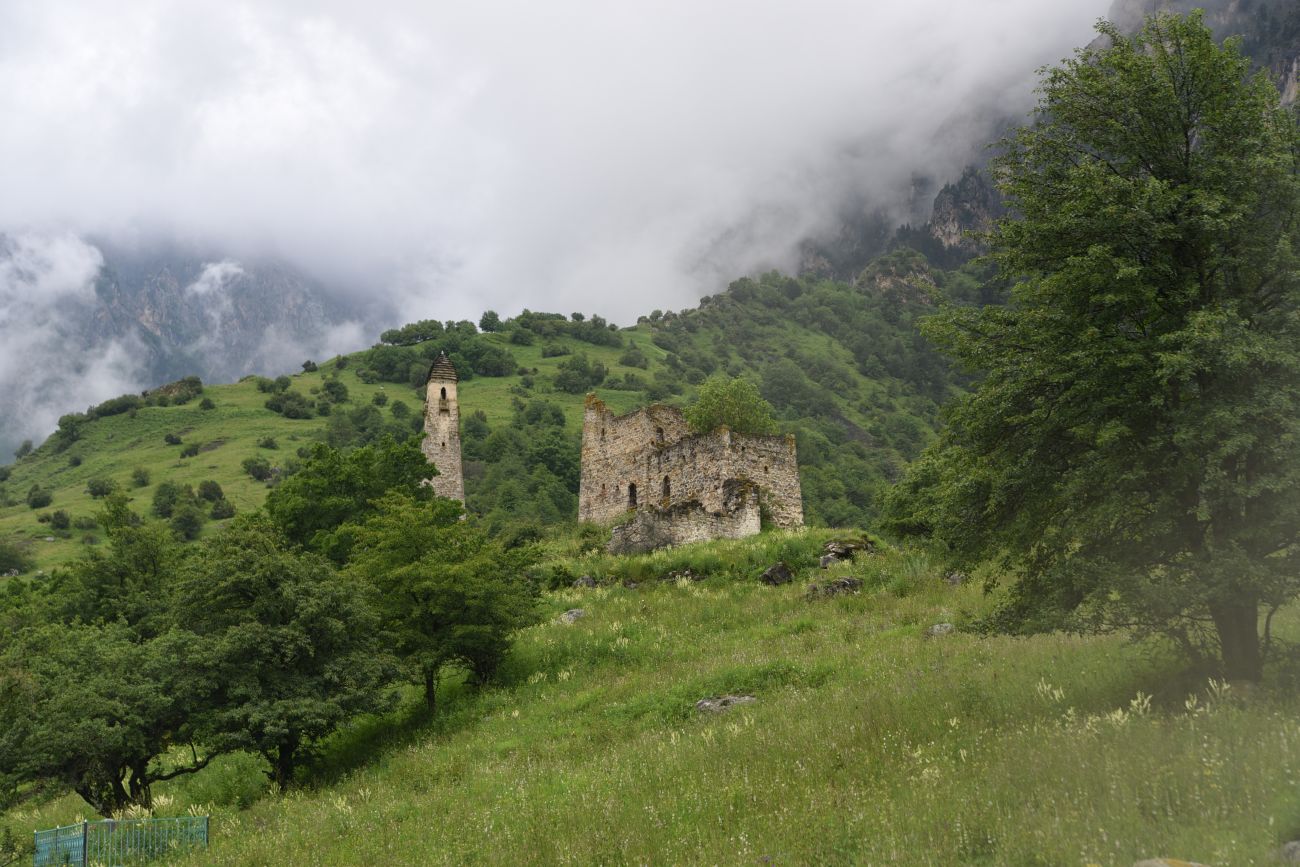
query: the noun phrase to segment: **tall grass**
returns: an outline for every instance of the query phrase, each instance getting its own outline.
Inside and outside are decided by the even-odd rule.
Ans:
[[[824,573],[809,564],[825,535],[811,532],[690,548],[616,561],[585,553],[567,564],[611,580],[593,590],[567,587],[546,595],[547,621],[523,632],[497,686],[479,693],[452,685],[434,722],[419,717],[416,699],[392,718],[364,720],[332,742],[308,788],[283,795],[231,796],[248,779],[265,791],[252,761],[237,756],[183,784],[160,788],[172,810],[213,809],[213,847],[187,864],[432,864],[567,863],[1122,864],[1161,855],[1218,864],[1265,864],[1279,844],[1300,833],[1300,703],[1290,691],[1262,691],[1246,699],[1202,680],[1189,694],[1172,659],[1119,638],[923,636],[926,625],[977,615],[990,604],[977,586],[949,587],[921,553],[892,551],[826,572],[862,576],[867,588],[860,595],[809,600],[803,583]],[[77,802],[64,797],[0,819],[18,831],[69,820]],[[755,569],[782,555],[803,571],[795,584],[775,589],[757,584]],[[714,716],[695,711],[697,699],[729,693],[753,694],[757,701]],[[714,575],[701,582],[656,580],[667,571],[709,565]],[[1278,615],[1288,636],[1300,631],[1300,617]],[[557,615],[581,607],[587,615],[568,625]]]

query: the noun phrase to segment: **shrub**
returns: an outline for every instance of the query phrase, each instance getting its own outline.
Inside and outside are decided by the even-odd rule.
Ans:
[[[147,487],[150,483],[151,475],[148,469],[140,467],[136,467],[132,472],[131,478],[133,486],[139,488]]]
[[[395,400],[390,407],[390,412],[394,418],[401,420],[408,418],[411,414],[411,410],[408,404],[400,400]]]
[[[73,455],[69,457],[69,466],[73,467],[77,467],[81,465],[83,461],[82,457],[78,455]]]
[[[164,436],[164,442],[169,445],[178,445],[182,443],[182,438],[178,435],[174,433],[169,433]]]
[[[224,493],[219,483],[213,480],[206,480],[199,483],[197,494],[199,498],[206,501],[214,503],[220,500],[224,499]]]
[[[204,519],[204,515],[195,505],[187,503],[178,507],[175,511],[169,523],[170,528],[177,537],[186,541],[191,541],[197,538],[201,532]]]
[[[35,564],[31,557],[27,555],[25,548],[21,547],[16,543],[0,540],[0,575],[11,573],[22,573],[34,568]]]
[[[257,441],[257,446],[264,449],[273,450],[278,449],[278,444],[275,438],[271,436],[264,436]]]
[[[16,459],[20,460],[32,453],[33,447],[32,441],[30,440],[24,440],[14,452]]]
[[[318,371],[318,366],[313,360],[305,360],[302,365],[302,371],[308,373]]]
[[[111,416],[130,412],[145,405],[144,399],[134,394],[128,394],[105,401],[89,410],[90,415],[97,418]]]
[[[619,363],[625,366],[634,367],[644,369],[648,368],[648,359],[644,353],[634,344],[628,347],[619,359]]]
[[[331,402],[336,403],[346,402],[349,398],[349,393],[345,384],[341,381],[337,379],[328,379],[321,385],[321,391]]]
[[[265,402],[265,407],[290,419],[307,419],[313,417],[312,407],[307,398],[299,392],[291,391],[282,391],[275,394]]]
[[[94,518],[87,516],[80,516],[72,520],[72,525],[75,529],[82,530],[95,530],[98,526],[98,522]]]
[[[60,509],[51,513],[49,522],[52,528],[56,530],[68,530],[72,524],[71,518],[65,510]]]
[[[216,404],[209,398],[205,397],[199,404],[200,409],[205,411],[216,410]]]
[[[190,443],[183,448],[180,453],[180,458],[189,458],[197,456],[199,453],[200,445],[197,443]]]
[[[7,466],[0,466],[0,483],[7,481],[10,477],[12,472],[12,468]]]
[[[194,498],[193,490],[187,486],[183,486],[177,483],[168,481],[160,484],[156,489],[153,497],[152,506],[153,514],[160,518],[170,518],[180,506],[192,502]]]
[[[560,344],[553,343],[544,345],[541,351],[542,358],[560,357],[570,354],[571,350]]]
[[[235,508],[227,499],[220,499],[213,503],[211,511],[211,518],[218,520],[227,519],[235,516]]]
[[[99,499],[108,496],[116,491],[118,486],[112,479],[94,478],[87,483],[87,492],[93,499]]]
[[[338,356],[335,361],[335,370],[342,370],[348,368],[349,360],[347,356]]]
[[[524,346],[532,345],[535,341],[536,337],[535,333],[530,329],[522,327],[517,327],[511,330],[509,339],[512,344]]]
[[[41,488],[39,485],[33,485],[29,490],[26,496],[26,501],[29,507],[33,509],[37,509],[47,507],[52,503],[53,497],[52,492]]]
[[[242,467],[246,473],[256,480],[261,481],[265,481],[271,478],[274,473],[273,469],[270,463],[267,459],[260,457],[252,457],[245,459],[242,463]]]
[[[388,395],[384,392],[377,392],[372,398],[372,404],[379,407],[385,406],[388,402]]]

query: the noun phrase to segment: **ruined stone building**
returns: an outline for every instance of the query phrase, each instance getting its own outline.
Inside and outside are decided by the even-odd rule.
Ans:
[[[579,520],[608,524],[631,513],[631,519],[615,528],[609,550],[626,553],[715,538],[739,538],[759,532],[763,513],[774,526],[791,528],[803,525],[803,512],[794,436],[743,435],[723,428],[708,434],[691,434],[681,410],[656,404],[616,417],[596,395],[587,395],[582,436]]]
[[[433,363],[428,376],[424,424],[425,437],[422,443],[422,451],[439,473],[429,482],[438,495],[464,502],[464,484],[462,470],[457,386],[458,378],[456,369],[444,351]]]

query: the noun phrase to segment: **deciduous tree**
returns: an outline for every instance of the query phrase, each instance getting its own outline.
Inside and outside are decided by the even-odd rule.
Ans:
[[[1228,677],[1259,679],[1271,612],[1300,591],[1295,559],[1300,510],[1300,266],[1296,250],[1299,138],[1296,116],[1280,107],[1278,93],[1263,75],[1252,75],[1234,40],[1218,46],[1199,16],[1153,18],[1132,38],[1103,23],[1102,41],[1044,74],[1035,122],[1014,134],[995,169],[1013,212],[992,234],[993,255],[1003,274],[1017,280],[1009,307],[951,310],[927,323],[926,332],[983,380],[950,414],[947,430],[913,472],[895,500],[898,525],[934,532],[961,561],[993,559],[1016,578],[1010,601],[995,622],[1006,628],[1134,629],[1170,635],[1191,649],[1218,653]]]

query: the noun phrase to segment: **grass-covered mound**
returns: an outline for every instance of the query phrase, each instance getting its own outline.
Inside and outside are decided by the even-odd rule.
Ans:
[[[815,566],[828,530],[691,546],[620,561],[594,552],[581,537],[553,545],[546,575],[591,575],[599,587],[558,589],[544,596],[547,621],[522,633],[495,685],[479,693],[449,681],[436,719],[424,720],[415,693],[393,717],[366,719],[334,739],[289,795],[270,793],[252,757],[227,756],[192,778],[155,787],[157,813],[214,812],[212,846],[188,864],[742,863],[1128,864],[1140,857],[1168,855],[1217,864],[1262,863],[1280,843],[1300,835],[1300,704],[1283,671],[1271,672],[1272,687],[1244,697],[1181,672],[1176,663],[1118,637],[984,637],[965,630],[990,604],[977,581],[952,586],[923,554],[889,549],[824,571]],[[0,817],[16,834],[71,821],[87,812],[75,795],[29,800]],[[809,600],[806,583],[847,576],[865,581],[859,594]],[[777,588],[757,583],[757,572],[779,555],[796,569],[795,582]],[[719,714],[697,712],[696,700],[730,694],[757,698]],[[1290,610],[1274,622],[1284,636],[1300,633],[1300,619]],[[928,626],[955,622],[959,631],[926,638]],[[686,569],[704,580],[659,578]],[[569,624],[560,615],[574,608],[586,612]]]

